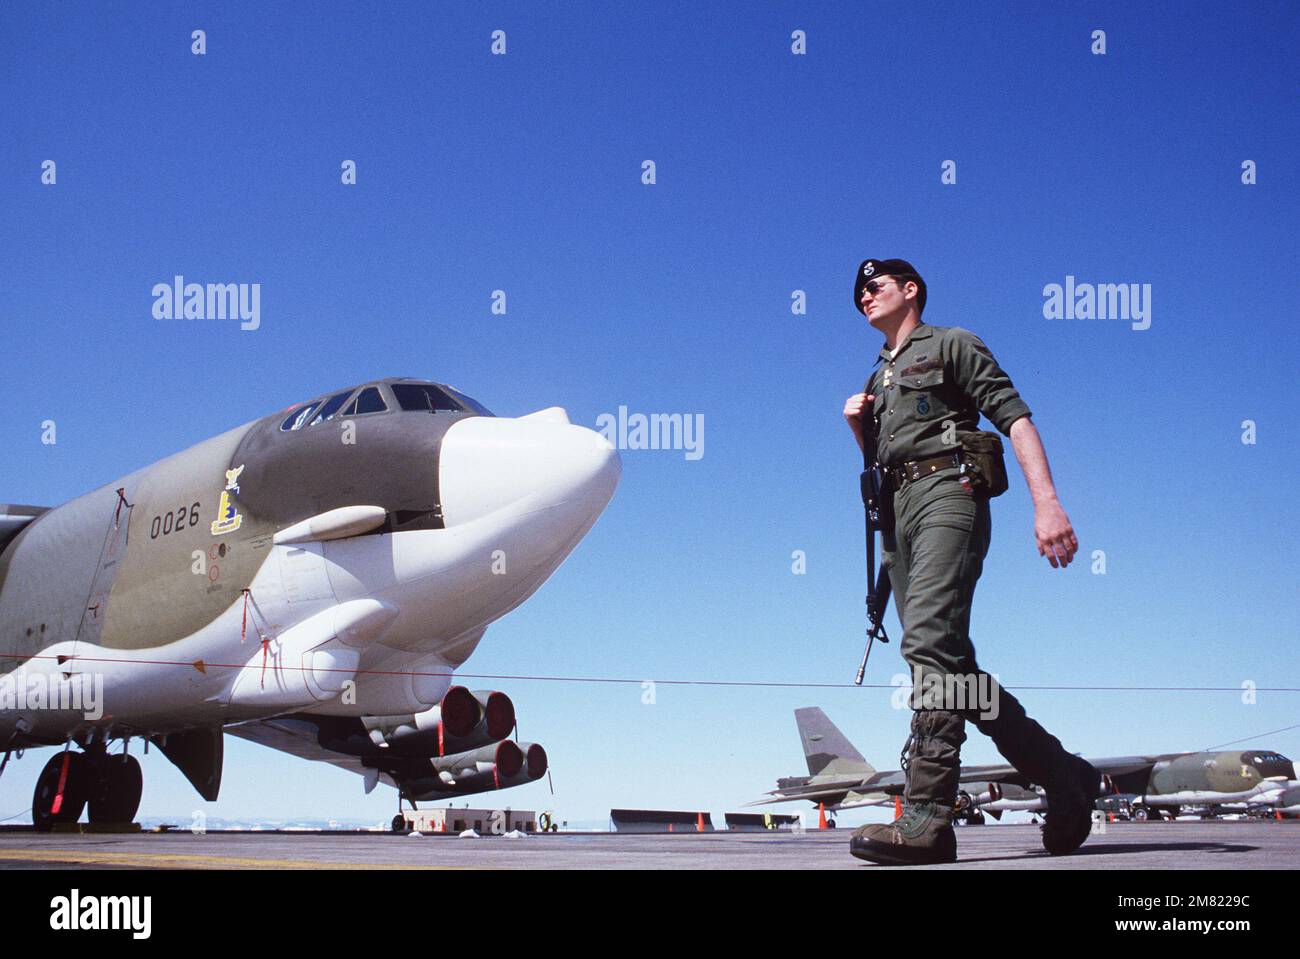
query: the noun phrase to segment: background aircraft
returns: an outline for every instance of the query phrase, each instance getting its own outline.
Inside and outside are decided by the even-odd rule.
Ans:
[[[473,652],[488,625],[530,597],[575,547],[610,501],[621,473],[618,455],[604,438],[553,408],[515,419],[499,418],[452,387],[408,379],[387,379],[332,392],[217,436],[56,508],[0,507],[0,744],[5,763],[28,747],[65,745],[38,777],[31,816],[39,829],[76,820],[87,805],[91,821],[130,821],[139,807],[141,767],[127,751],[133,738],[157,745],[208,801],[220,791],[224,732],[362,773],[368,791],[381,781],[399,788],[399,802],[500,789],[544,776],[548,760],[540,745],[513,742],[514,706],[500,691],[473,692],[453,684],[453,673]]]
[[[1300,805],[1300,784],[1293,761],[1269,749],[1222,752],[1196,752],[1089,759],[1103,775],[1103,797],[1125,799],[1138,820],[1164,813],[1174,815],[1182,806],[1244,803],[1288,812]],[[779,778],[776,790],[751,805],[800,801],[822,804],[829,810],[891,804],[904,793],[905,775],[901,770],[880,772],[870,765],[819,707],[795,709],[795,717],[810,775]],[[969,822],[980,822],[985,811],[999,818],[1006,811],[1046,812],[1044,791],[1009,765],[962,766],[956,815]]]

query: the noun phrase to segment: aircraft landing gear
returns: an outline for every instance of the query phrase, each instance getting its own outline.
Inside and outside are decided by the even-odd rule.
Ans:
[[[50,759],[37,779],[32,806],[33,823],[38,832],[51,831],[56,824],[76,823],[88,805],[90,822],[98,824],[123,824],[132,822],[139,808],[143,787],[142,769],[135,758],[126,754],[109,755],[102,743],[83,753],[68,749]]]
[[[391,822],[391,831],[396,834],[410,831],[412,827],[403,814],[402,804],[405,797],[404,793],[399,790],[398,797],[398,810]],[[409,800],[412,810],[418,811],[418,808],[414,800]]]
[[[133,822],[140,805],[143,787],[143,777],[140,765],[134,757],[126,754],[102,756],[95,765],[88,803],[88,818],[91,823],[116,823],[121,824]]]
[[[46,832],[51,831],[56,823],[74,823],[79,819],[88,799],[89,787],[85,755],[69,749],[50,758],[37,779],[32,804],[33,823],[37,831]]]

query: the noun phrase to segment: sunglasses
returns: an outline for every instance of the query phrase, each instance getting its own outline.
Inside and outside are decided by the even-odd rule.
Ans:
[[[873,279],[864,284],[864,290],[874,296],[883,288],[886,283],[891,282],[899,282],[892,277],[879,280]]]

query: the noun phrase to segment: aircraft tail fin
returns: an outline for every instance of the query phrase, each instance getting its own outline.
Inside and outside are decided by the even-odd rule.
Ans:
[[[818,706],[795,709],[796,723],[799,731],[810,775],[815,777],[826,775],[860,775],[865,778],[876,771]]]

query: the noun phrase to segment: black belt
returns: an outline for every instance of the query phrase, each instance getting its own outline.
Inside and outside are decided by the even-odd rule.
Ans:
[[[960,454],[955,452],[931,458],[904,463],[896,467],[886,467],[885,472],[894,480],[896,489],[900,490],[908,483],[932,474],[941,469],[961,466],[961,459]]]

